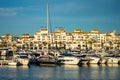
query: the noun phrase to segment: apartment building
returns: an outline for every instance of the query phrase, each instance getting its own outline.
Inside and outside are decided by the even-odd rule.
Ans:
[[[100,30],[94,29],[89,32],[84,32],[80,29],[76,29],[72,32],[67,33],[63,28],[60,28],[58,29],[54,32],[47,32],[49,31],[45,28],[41,28],[39,31],[35,32],[34,36],[30,36],[29,34],[22,34],[17,40],[13,42],[13,36],[6,34],[8,35],[4,35],[0,37],[0,44],[2,44],[6,42],[7,42],[7,45],[11,43],[11,44],[24,49],[39,50],[49,48],[56,48],[73,49],[91,49],[95,50],[108,49],[120,49],[120,35],[116,35],[115,31],[109,33],[105,33],[98,31]],[[5,43],[4,46],[6,45]]]

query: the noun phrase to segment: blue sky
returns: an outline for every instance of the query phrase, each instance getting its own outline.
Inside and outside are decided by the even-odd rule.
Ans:
[[[120,33],[120,0],[48,0],[50,12],[51,21],[52,31],[55,31],[56,27],[63,27],[66,31],[67,32],[73,32],[74,29],[80,29],[84,31],[84,32],[88,32],[92,30],[90,29],[97,29],[104,33],[111,32],[115,29],[117,33]],[[9,34],[17,35],[18,36],[24,33],[27,33],[31,35],[35,35],[33,34],[41,28],[41,27],[46,26],[46,4],[47,0],[0,0],[0,35],[6,34],[10,33]]]

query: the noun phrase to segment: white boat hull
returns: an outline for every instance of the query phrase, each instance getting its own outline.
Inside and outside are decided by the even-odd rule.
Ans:
[[[15,62],[11,63],[8,63],[8,65],[15,66],[17,66],[17,63]]]
[[[22,65],[28,65],[30,60],[27,55],[14,55],[15,60],[17,61]]]
[[[63,59],[59,59],[58,61],[61,65],[62,64],[75,65],[77,65],[78,64],[80,60],[78,58],[74,58],[70,57],[72,58],[68,57],[64,57]]]
[[[80,60],[80,64],[87,64],[89,60],[90,59],[83,58]]]
[[[105,64],[107,61],[107,59],[105,58],[101,58],[99,62],[101,64]]]
[[[107,64],[118,64],[119,60],[120,59],[114,58],[110,58],[107,60]]]
[[[75,65],[76,65],[80,62],[77,60],[73,61],[69,61],[61,62],[64,64]]]
[[[9,62],[8,65],[11,66],[19,66],[21,64],[18,62]]]
[[[19,59],[18,61],[23,65],[28,65],[29,63],[29,59]]]
[[[98,63],[100,59],[101,58],[91,58],[88,63],[91,64],[98,64]]]

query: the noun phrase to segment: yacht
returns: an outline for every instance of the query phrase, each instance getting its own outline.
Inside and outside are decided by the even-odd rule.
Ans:
[[[57,63],[59,64],[63,64],[76,65],[79,63],[80,59],[73,55],[69,53],[64,53],[60,54],[57,58]]]
[[[90,57],[89,61],[87,62],[90,64],[98,64],[100,59],[101,58],[95,57]]]
[[[89,58],[85,57],[87,56],[82,54],[78,56],[80,59],[79,65],[80,64],[87,64],[89,60]]]
[[[96,55],[94,54],[84,54],[81,59],[80,63],[89,64],[95,64],[99,63],[100,58]]]
[[[107,64],[118,64],[119,60],[118,58],[112,57],[108,57],[107,62]]]
[[[25,65],[29,65],[29,60],[30,60],[27,55],[14,55],[14,59],[20,63],[20,64]]]
[[[11,60],[11,61],[8,62],[8,65],[11,66],[18,66],[22,64],[20,62]]]
[[[53,56],[47,55],[43,55],[39,57],[38,56],[37,63],[39,65],[45,65],[52,64],[56,64],[56,60]]]
[[[80,64],[87,64],[88,63],[89,59],[85,58],[80,58]]]
[[[100,57],[99,63],[102,64],[106,64],[107,60],[107,58],[102,57],[101,59]]]

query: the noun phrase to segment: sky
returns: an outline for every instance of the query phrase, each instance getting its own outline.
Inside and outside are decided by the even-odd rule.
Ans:
[[[46,5],[48,1],[49,7],[49,12],[52,30],[53,32],[57,29],[56,28],[60,27],[64,28],[66,32],[72,32],[76,29],[80,29],[84,32],[89,32],[93,29],[97,29],[101,32],[106,33],[113,32],[111,31],[115,30],[117,34],[120,34],[120,0],[0,0],[0,35],[8,34],[12,34],[18,36],[23,35],[21,34],[27,33],[31,35],[35,35],[33,34],[41,29],[39,28],[45,27],[46,25]]]

